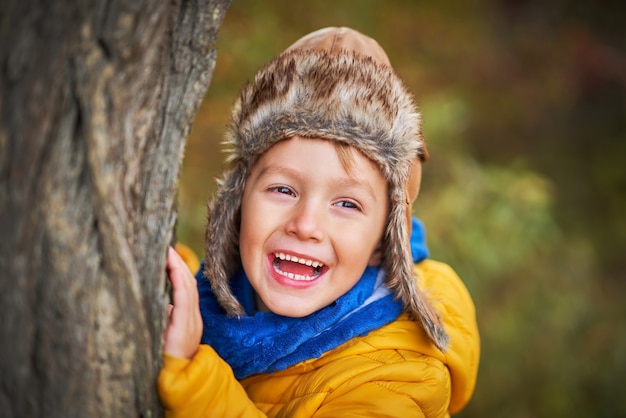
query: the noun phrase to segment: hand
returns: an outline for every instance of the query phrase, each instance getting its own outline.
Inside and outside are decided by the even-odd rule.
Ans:
[[[175,357],[191,359],[197,352],[201,337],[203,325],[199,307],[199,299],[196,280],[185,263],[174,249],[169,247],[167,257],[166,270],[173,288],[173,304],[169,308],[169,319],[165,334],[164,352]]]

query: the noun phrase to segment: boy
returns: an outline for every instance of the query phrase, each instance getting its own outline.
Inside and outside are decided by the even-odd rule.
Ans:
[[[414,100],[392,68],[384,51],[374,40],[348,28],[328,28],[306,35],[260,70],[252,83],[246,85],[234,107],[228,138],[235,151],[209,211],[203,272],[195,280],[172,249],[168,255],[168,272],[174,288],[174,305],[165,337],[164,366],[159,377],[159,392],[168,416],[287,416],[291,417],[408,416],[445,417],[460,410],[472,395],[478,366],[479,342],[473,304],[463,284],[449,267],[427,259],[421,225],[411,219],[410,208],[419,191],[422,161],[426,155]]]

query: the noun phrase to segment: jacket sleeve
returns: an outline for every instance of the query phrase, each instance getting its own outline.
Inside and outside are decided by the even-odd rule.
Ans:
[[[266,417],[263,413],[257,409],[233,374],[231,369],[209,345],[200,345],[197,354],[190,360],[164,355],[164,363],[158,378],[158,391],[160,399],[165,411],[166,418],[193,418],[223,416],[233,416],[249,418],[254,417]]]

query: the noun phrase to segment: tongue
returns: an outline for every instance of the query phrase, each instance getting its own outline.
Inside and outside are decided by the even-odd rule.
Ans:
[[[285,260],[281,260],[279,263],[280,270],[286,273],[291,273],[300,275],[305,276],[314,276],[314,268],[310,266],[307,266],[303,264],[289,261]]]

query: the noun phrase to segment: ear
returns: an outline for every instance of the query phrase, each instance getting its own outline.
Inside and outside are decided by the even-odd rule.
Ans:
[[[383,240],[381,239],[376,246],[369,259],[368,264],[369,267],[374,267],[379,266],[382,264],[383,254]]]
[[[410,237],[412,226],[412,206],[420,191],[422,168],[421,166],[422,162],[419,157],[415,157],[412,163],[408,178],[404,186],[405,202],[405,207],[407,222],[407,229]]]
[[[411,205],[416,199],[419,193],[420,189],[422,174],[422,162],[419,157],[415,157],[412,162],[408,178],[405,187],[405,191],[407,199]]]

